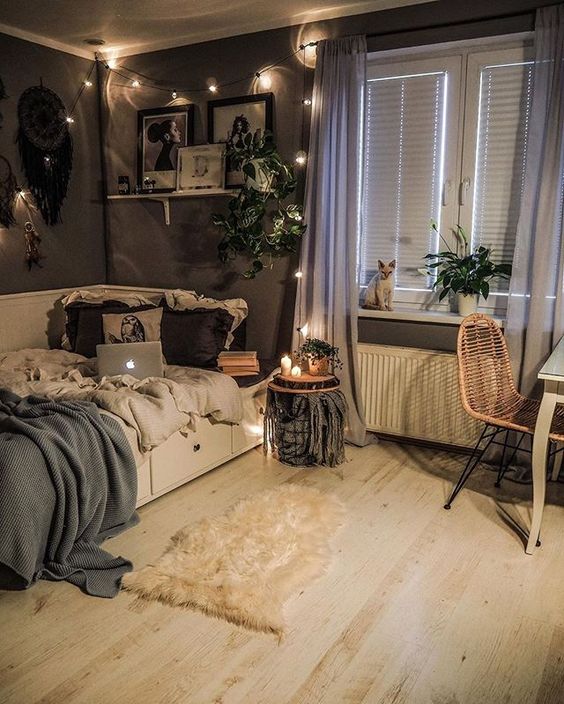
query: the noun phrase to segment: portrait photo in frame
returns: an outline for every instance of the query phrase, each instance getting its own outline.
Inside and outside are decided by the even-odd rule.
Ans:
[[[253,136],[259,128],[262,134],[266,131],[273,132],[273,93],[262,93],[232,98],[208,101],[208,142],[213,143],[225,143],[227,148],[242,148],[246,134]],[[227,157],[225,188],[236,188],[241,186],[243,182],[243,174],[241,170],[233,167]]]
[[[178,150],[176,191],[186,191],[200,189],[223,189],[225,181],[225,145],[220,143],[185,147]]]
[[[138,144],[137,167],[137,184],[142,191],[165,192],[173,191],[176,186],[177,163],[178,149],[193,144],[194,138],[194,104],[181,105],[161,108],[146,109],[138,111]]]

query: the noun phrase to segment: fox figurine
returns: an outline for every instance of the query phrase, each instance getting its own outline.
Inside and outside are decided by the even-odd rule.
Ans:
[[[393,311],[392,305],[394,293],[394,275],[396,267],[396,260],[392,260],[389,264],[385,264],[382,260],[378,260],[378,271],[372,278],[367,286],[363,308],[367,309],[384,310]]]

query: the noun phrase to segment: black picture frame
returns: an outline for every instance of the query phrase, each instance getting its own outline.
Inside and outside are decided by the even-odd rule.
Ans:
[[[176,187],[177,148],[194,145],[194,104],[180,105],[139,110],[137,120],[138,137],[137,158],[137,184],[143,193],[149,191],[157,193],[161,193],[174,191]],[[170,136],[164,139],[168,133],[164,132],[161,139],[157,138],[158,130],[154,130],[153,139],[149,138],[148,130],[153,123],[159,126],[167,122],[167,118],[176,123],[175,129],[180,132],[180,140],[176,141]],[[143,187],[146,178],[157,181],[152,188]],[[166,165],[167,158],[172,168],[161,169],[156,167]],[[148,162],[155,158],[155,167],[151,170]]]
[[[237,117],[243,116],[246,121],[246,132],[254,133],[257,129],[261,129],[263,134],[266,131],[273,132],[274,103],[274,94],[270,92],[208,101],[208,143],[229,143],[230,137],[234,132],[233,126]],[[242,171],[230,169],[229,159],[226,159],[226,171],[225,188],[239,188],[242,184]]]

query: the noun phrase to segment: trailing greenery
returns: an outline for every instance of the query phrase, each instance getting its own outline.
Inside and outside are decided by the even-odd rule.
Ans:
[[[229,212],[227,216],[217,214],[212,216],[213,223],[223,231],[223,237],[218,246],[219,259],[224,263],[242,256],[252,259],[251,267],[242,275],[246,278],[253,278],[268,265],[272,265],[272,259],[296,252],[301,237],[306,230],[301,206],[295,204],[283,205],[282,201],[294,192],[297,183],[292,166],[284,162],[277,150],[271,134],[267,133],[262,137],[258,130],[253,137],[250,132],[244,137],[244,147],[228,149],[226,156],[232,167],[241,168],[245,179],[244,184],[236,196],[228,202]]]
[[[329,342],[316,338],[311,338],[307,337],[305,341],[294,353],[295,357],[299,360],[305,362],[310,360],[317,362],[327,358],[334,368],[342,368],[342,362],[339,356],[339,348],[331,345]]]
[[[491,259],[491,249],[481,246],[477,247],[474,252],[469,252],[468,238],[462,227],[457,225],[453,232],[457,244],[454,251],[438,230],[436,223],[432,221],[431,226],[437,233],[446,246],[448,251],[442,251],[435,254],[429,253],[423,258],[434,261],[427,264],[426,275],[438,274],[433,287],[443,287],[438,300],[444,299],[450,292],[465,294],[480,294],[487,300],[490,290],[490,281],[495,278],[509,279],[511,274],[511,264],[505,263],[495,264]]]

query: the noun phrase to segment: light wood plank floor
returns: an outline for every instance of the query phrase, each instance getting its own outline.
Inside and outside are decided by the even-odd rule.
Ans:
[[[529,520],[530,487],[505,482],[500,490],[493,489],[494,474],[483,469],[447,512],[441,507],[464,458],[435,451],[383,442],[362,449],[348,448],[348,462],[337,471],[324,469],[292,470],[255,450],[140,509],[141,525],[107,543],[111,552],[125,554],[139,567],[158,558],[170,535],[185,524],[224,510],[241,497],[288,481],[338,494],[348,507],[348,522],[334,539],[335,559],[328,574],[299,593],[286,604],[287,636],[283,642],[196,613],[154,604],[140,606],[125,592],[112,601],[87,597],[68,584],[39,583],[26,592],[0,593],[0,703],[5,704],[157,704],[400,704],[544,704],[564,702],[564,490],[551,484],[543,529],[543,547],[533,556],[524,555],[523,541],[511,522]]]

